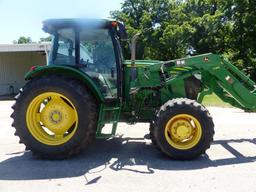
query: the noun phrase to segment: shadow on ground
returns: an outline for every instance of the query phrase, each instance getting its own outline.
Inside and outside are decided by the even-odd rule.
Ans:
[[[22,180],[45,179],[63,178],[81,176],[90,173],[95,173],[95,168],[97,169],[96,173],[99,173],[105,169],[109,168],[116,171],[123,170],[135,172],[141,174],[153,174],[155,170],[190,170],[221,166],[226,165],[246,163],[255,161],[256,157],[245,157],[235,149],[228,144],[231,142],[250,142],[256,145],[256,139],[223,140],[214,141],[214,144],[220,144],[236,157],[232,158],[215,160],[210,160],[207,155],[205,155],[193,161],[177,161],[171,160],[165,156],[151,145],[146,143],[144,138],[127,138],[117,137],[109,140],[97,140],[90,148],[80,155],[71,159],[58,161],[52,161],[36,159],[30,152],[11,154],[6,154],[13,156],[8,159],[1,162],[0,165],[0,180]],[[102,176],[98,176],[95,181],[88,181],[95,184]],[[138,170],[136,165],[142,166],[144,171]]]

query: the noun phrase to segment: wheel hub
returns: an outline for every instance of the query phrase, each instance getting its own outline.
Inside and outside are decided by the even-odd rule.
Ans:
[[[172,127],[172,131],[171,129],[172,134],[175,138],[179,140],[183,140],[188,138],[190,137],[192,133],[192,129],[193,129],[190,124],[190,123],[184,120],[180,120],[176,122],[175,122]]]
[[[60,112],[56,110],[55,110],[53,111],[52,111],[50,115],[50,119],[53,123],[58,124],[60,121],[61,123],[62,117],[62,116],[61,112]]]
[[[73,109],[65,102],[60,98],[56,98],[58,99],[53,99],[49,101],[43,109],[40,115],[40,119],[44,126],[46,127],[55,134],[62,135],[66,133],[66,132],[72,125],[75,121],[75,114]]]

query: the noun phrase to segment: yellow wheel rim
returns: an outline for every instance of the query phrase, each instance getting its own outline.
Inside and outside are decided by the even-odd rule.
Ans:
[[[75,133],[77,129],[78,121],[78,114],[75,107],[69,99],[63,95],[55,92],[45,92],[35,97],[30,103],[27,109],[26,116],[26,121],[28,129],[35,139],[44,144],[49,145],[60,145],[65,143],[72,138]]]
[[[168,143],[173,147],[180,150],[185,150],[190,149],[196,145],[199,141],[202,135],[202,130],[201,125],[197,119],[193,116],[186,114],[180,114],[171,118],[167,123],[165,127],[165,137]]]

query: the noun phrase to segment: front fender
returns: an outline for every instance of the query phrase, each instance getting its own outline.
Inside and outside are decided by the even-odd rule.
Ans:
[[[79,80],[85,84],[96,98],[102,102],[104,101],[104,98],[102,94],[97,86],[91,78],[86,74],[76,68],[72,67],[72,66],[54,65],[51,65],[47,66],[39,66],[33,67],[30,71],[26,73],[25,78],[25,80],[30,80],[36,77],[40,77],[39,76],[51,74],[62,75],[74,78]]]

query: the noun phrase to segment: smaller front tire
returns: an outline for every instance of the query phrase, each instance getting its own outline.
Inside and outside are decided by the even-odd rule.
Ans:
[[[182,160],[190,160],[196,158],[205,152],[209,148],[212,141],[213,141],[214,129],[214,125],[211,117],[207,109],[198,103],[196,101],[184,98],[179,99],[174,99],[169,101],[162,106],[158,112],[154,119],[154,127],[151,128],[151,133],[153,137],[154,141],[161,151],[173,159]]]

